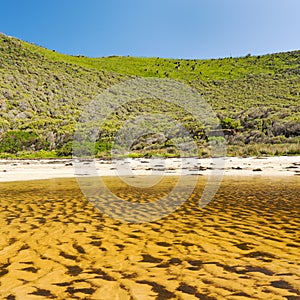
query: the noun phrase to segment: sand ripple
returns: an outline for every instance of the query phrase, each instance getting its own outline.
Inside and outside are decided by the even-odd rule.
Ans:
[[[172,214],[156,222],[141,224],[127,224],[108,218],[85,200],[73,179],[26,182],[20,183],[2,183],[0,187],[0,294],[2,299],[161,299],[296,299],[300,298],[300,260],[299,256],[300,236],[299,232],[300,222],[299,218],[300,204],[299,189],[300,177],[268,180],[261,178],[254,179],[244,178],[234,179],[226,178],[214,200],[202,210],[197,204],[205,182],[201,179],[188,202]],[[108,185],[125,200],[136,200],[137,191],[111,179]],[[143,199],[151,201],[168,192],[171,179],[154,188],[145,189]]]

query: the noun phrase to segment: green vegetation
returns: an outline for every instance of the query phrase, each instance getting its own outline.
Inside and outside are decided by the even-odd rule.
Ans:
[[[228,146],[228,155],[299,155],[300,117],[300,51],[272,54],[261,56],[252,56],[206,60],[198,60],[122,57],[91,58],[65,55],[0,34],[0,149],[1,157],[35,158],[44,157],[70,157],[72,153],[72,143],[75,127],[84,106],[102,91],[113,84],[135,77],[153,77],[174,79],[185,83],[196,89],[212,107],[220,121]],[[128,121],[148,113],[161,113],[183,124],[185,128],[196,141],[199,149],[199,155],[206,156],[210,154],[208,142],[220,139],[221,137],[205,136],[205,126],[196,121],[193,117],[170,103],[150,99],[144,99],[138,102],[132,102],[122,107],[111,115],[101,129],[96,143],[91,151],[98,156],[109,156],[115,133]],[[175,133],[170,137],[163,138],[154,131],[153,136],[141,136],[132,146],[128,155],[132,157],[157,155],[174,156],[179,154],[176,144],[180,143],[180,132]],[[158,124],[162,126],[166,131],[168,124]]]

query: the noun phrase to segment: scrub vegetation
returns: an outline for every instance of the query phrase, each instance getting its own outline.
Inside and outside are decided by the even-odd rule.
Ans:
[[[227,144],[228,155],[300,155],[300,51],[296,51],[258,56],[251,56],[205,60],[123,57],[116,56],[100,58],[90,58],[82,56],[69,56],[10,37],[0,34],[0,157],[29,158],[67,157],[72,155],[72,142],[76,124],[85,105],[105,89],[117,83],[136,77],[148,77],[167,78],[178,80],[195,88],[212,107],[222,127]],[[223,139],[216,134],[207,135],[205,125],[199,123],[191,115],[174,105],[151,99],[144,99],[128,103],[109,116],[105,124],[100,128],[96,143],[88,146],[93,148],[95,155],[101,157],[108,157],[114,140],[114,134],[128,121],[150,112],[164,114],[182,124],[197,143],[200,157],[210,155],[209,141]],[[159,132],[163,129],[159,123],[152,134],[139,137],[131,146],[128,155],[132,157],[157,155],[168,156],[175,156],[179,154],[176,144],[181,143],[182,135],[170,128],[171,135],[164,136]]]

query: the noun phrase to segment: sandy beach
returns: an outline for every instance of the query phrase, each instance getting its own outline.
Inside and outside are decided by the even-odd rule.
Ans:
[[[19,300],[50,299],[141,300],[170,299],[193,300],[201,299],[214,300],[225,299],[232,300],[255,299],[294,300],[300,297],[299,282],[299,185],[300,157],[252,158],[226,158],[224,165],[209,159],[131,159],[114,162],[99,160],[94,162],[84,161],[81,168],[75,167],[77,162],[70,160],[0,161],[0,181],[0,194],[0,299]],[[109,194],[101,193],[90,202],[85,198],[75,177],[88,174],[90,170],[96,170],[112,193],[123,200],[122,205],[111,200]],[[219,188],[212,201],[204,207],[199,202],[207,182],[207,174],[225,173]],[[123,175],[128,173],[133,180],[144,178],[137,175],[166,175],[158,184],[142,189],[128,185],[115,175]],[[193,178],[198,182],[187,200],[184,188],[170,194],[177,174],[185,174],[182,178],[188,188]],[[136,222],[130,223],[123,222],[117,217],[121,214],[127,220],[126,203],[140,204],[133,212]],[[166,214],[162,211],[181,199],[185,200],[178,208]],[[149,206],[162,217],[144,222],[149,213]],[[170,202],[162,206],[158,199],[171,194]]]
[[[170,158],[166,159],[162,158],[150,159],[141,158],[137,159],[128,159],[112,161],[108,160],[96,160],[86,163],[86,169],[94,168],[99,176],[123,176],[157,175],[161,176],[174,175],[213,175],[215,171],[225,176],[291,176],[300,175],[300,156],[284,156],[280,157],[249,157],[245,158],[235,157],[228,157],[219,163],[209,158],[192,158],[188,159],[174,158]],[[78,173],[78,169],[74,168],[75,162],[70,159],[42,159],[40,160],[0,160],[0,182],[62,178],[74,178],[83,174]]]
[[[17,182],[4,182],[0,184],[0,298],[22,300],[46,299],[157,300],[179,299],[184,300],[240,300],[253,299],[296,300],[300,297],[299,282],[300,267],[299,254],[299,176],[292,176],[267,178],[254,176],[232,178],[226,175],[213,201],[203,209],[198,204],[205,182],[205,177],[199,177],[198,185],[189,199],[177,210],[156,222],[129,224],[117,221],[94,207],[92,203],[84,199],[74,178]],[[129,188],[116,178],[110,177],[112,191],[125,200],[144,203],[154,201],[166,193],[172,184],[172,176],[166,176],[158,186],[144,190],[141,198],[139,189]],[[137,218],[145,213],[142,208],[137,214]],[[174,200],[183,195],[179,191]],[[123,209],[115,205],[115,210]]]

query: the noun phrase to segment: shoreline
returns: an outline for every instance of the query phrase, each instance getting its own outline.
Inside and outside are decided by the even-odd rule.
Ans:
[[[85,171],[85,175],[91,171],[96,171],[98,176],[169,176],[192,175],[206,176],[213,175],[246,177],[250,176],[273,177],[300,176],[300,156],[281,156],[277,157],[227,157],[223,159],[199,158],[154,158],[150,159],[142,158],[132,158],[113,161],[109,160],[96,159],[92,161],[83,162],[79,171],[74,159],[48,159],[26,160],[10,160],[0,159],[0,182],[7,182],[37,180],[61,178],[74,178],[82,176],[81,170]]]

